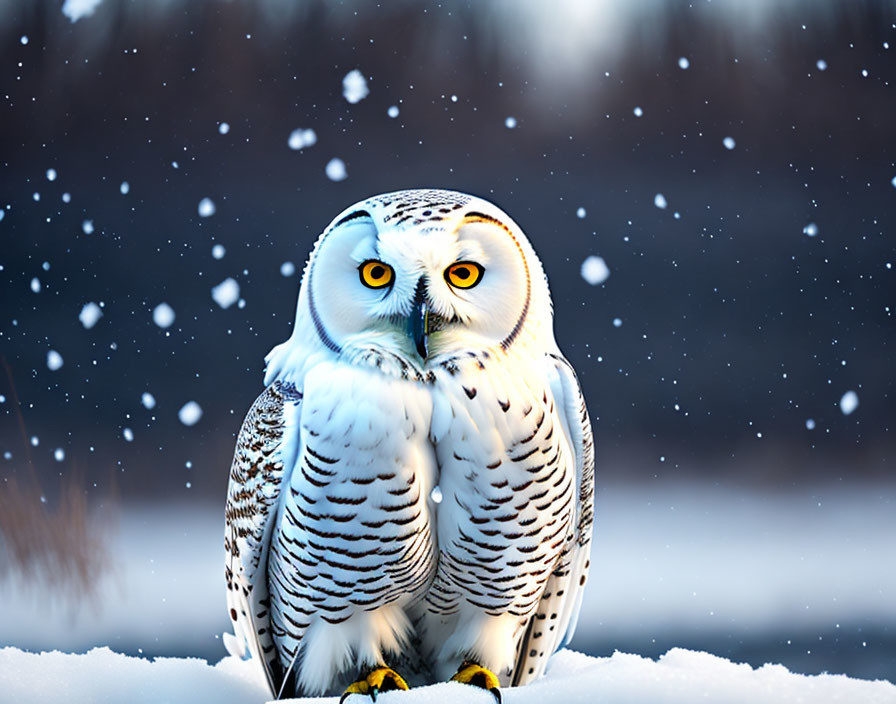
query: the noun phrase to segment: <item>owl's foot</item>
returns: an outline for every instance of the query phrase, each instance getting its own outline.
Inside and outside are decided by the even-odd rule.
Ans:
[[[377,696],[381,691],[400,690],[409,690],[408,685],[400,675],[390,668],[383,666],[374,669],[357,681],[353,683],[345,690],[340,699],[341,704],[352,694],[369,695],[373,702],[377,701]]]
[[[496,699],[498,704],[502,703],[498,677],[492,672],[473,662],[465,661],[458,669],[457,673],[450,680],[479,687],[487,690],[493,694]]]

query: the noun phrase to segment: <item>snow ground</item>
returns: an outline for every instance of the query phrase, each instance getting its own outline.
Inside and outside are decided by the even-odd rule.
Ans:
[[[673,649],[656,661],[618,652],[607,658],[595,658],[570,651],[558,653],[546,677],[524,688],[505,689],[502,696],[507,704],[562,701],[566,704],[600,702],[604,704],[689,704],[706,700],[715,704],[778,704],[802,702],[817,704],[896,704],[896,685],[883,681],[870,682],[837,675],[806,676],[791,673],[781,666],[769,665],[756,669],[701,652]],[[250,664],[228,656],[213,667],[198,659],[159,658],[153,661],[121,655],[104,647],[80,656],[60,653],[31,654],[10,647],[0,651],[0,704],[37,701],[47,704],[144,704],[204,704],[256,704],[266,700],[266,690],[254,676]],[[454,702],[493,704],[492,694],[455,683],[445,683],[404,692],[382,694],[377,701],[383,704],[450,704]],[[300,700],[309,704],[339,701],[334,697]],[[356,696],[358,703],[370,701]]]

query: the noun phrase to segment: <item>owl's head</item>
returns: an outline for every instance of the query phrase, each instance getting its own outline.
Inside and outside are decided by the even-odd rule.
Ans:
[[[549,291],[541,263],[522,231],[505,213],[487,201],[458,192],[439,190],[407,190],[370,197],[341,212],[318,238],[302,278],[293,336],[269,354],[266,384],[284,373],[297,374],[311,356],[340,354],[347,349],[376,345],[404,355],[421,367],[437,357],[466,350],[536,347],[546,350],[554,345]]]

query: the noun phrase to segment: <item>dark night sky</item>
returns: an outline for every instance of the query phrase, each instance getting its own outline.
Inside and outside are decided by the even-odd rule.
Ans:
[[[0,469],[5,477],[23,473],[30,455],[49,493],[57,476],[77,469],[101,489],[114,482],[124,496],[223,496],[234,433],[260,387],[264,354],[290,332],[299,276],[279,273],[285,260],[300,269],[317,234],[339,210],[372,193],[431,185],[469,191],[497,202],[524,228],[545,263],[554,294],[558,340],[580,375],[596,425],[599,473],[614,479],[697,475],[711,481],[778,486],[892,474],[894,457],[894,220],[896,216],[896,32],[894,2],[812,3],[794,1],[764,8],[751,26],[706,3],[671,3],[655,18],[656,3],[633,3],[612,28],[570,26],[567,35],[504,11],[477,11],[462,3],[304,4],[305,10],[277,16],[273,2],[103,3],[92,16],[71,24],[53,3],[0,3],[0,208],[0,348],[21,404],[24,438],[10,380],[0,376]],[[371,95],[353,106],[342,97],[342,76],[356,67],[367,77]],[[211,299],[210,288],[231,275],[247,304],[223,310]],[[580,264],[591,253],[605,258],[612,275],[593,288],[579,276]],[[296,127],[315,129],[316,145],[293,152],[286,139]],[[153,323],[152,309],[164,300],[177,312],[174,324],[165,331]],[[177,410],[194,399],[205,413],[192,428],[179,423]],[[102,302],[104,315],[90,330],[77,317],[89,301]],[[345,160],[349,178],[332,183],[323,170],[333,156]],[[837,405],[848,389],[857,392],[861,405],[848,416]],[[218,205],[213,217],[200,218],[196,205],[206,196]],[[50,349],[62,354],[64,366],[52,372],[45,361]],[[157,399],[152,411],[140,405],[147,390]],[[223,259],[212,258],[214,243],[227,248]],[[653,205],[658,192],[669,202],[665,210]]]

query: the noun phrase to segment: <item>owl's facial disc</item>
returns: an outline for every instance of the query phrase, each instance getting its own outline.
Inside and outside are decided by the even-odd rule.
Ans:
[[[327,347],[338,352],[347,345],[386,345],[426,359],[481,345],[506,349],[521,331],[529,309],[531,278],[524,253],[511,229],[500,221],[477,212],[468,215],[458,224],[442,228],[385,227],[366,212],[335,225],[324,237],[309,270],[307,299],[317,334]]]

